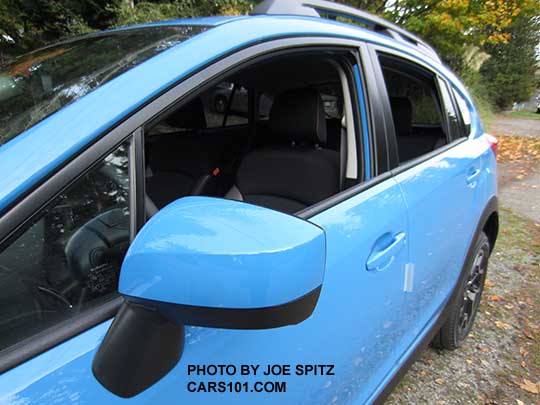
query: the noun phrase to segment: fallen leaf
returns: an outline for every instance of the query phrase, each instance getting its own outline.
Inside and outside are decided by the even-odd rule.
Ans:
[[[473,361],[469,359],[466,359],[467,364],[471,365],[472,363],[473,365]]]
[[[499,143],[497,158],[498,163],[511,161],[532,162],[539,153],[540,151],[540,140],[536,138],[529,138],[512,136],[501,134],[498,135]],[[523,173],[523,169],[518,171]]]
[[[495,294],[490,296],[487,298],[491,301],[495,301],[498,302],[503,300],[504,299],[500,296]]]
[[[520,401],[522,400],[516,399],[517,405],[524,405],[524,402]]]
[[[488,287],[493,287],[494,285],[494,283],[489,279],[488,278],[485,282],[485,286]]]
[[[496,321],[494,322],[497,328],[498,327],[500,329],[507,330],[511,328],[511,327],[512,326],[507,323],[499,321]]]
[[[527,330],[523,330],[523,332],[524,336],[528,338],[529,339],[533,340],[534,338],[532,334]]]
[[[441,378],[437,378],[436,380],[435,378],[435,382],[439,385],[443,385],[445,381],[443,381],[445,380]]]
[[[481,352],[486,353],[490,352],[490,351],[487,347],[483,346],[484,347],[478,347]]]
[[[521,389],[534,394],[539,394],[540,392],[540,380],[538,383],[534,383],[527,379],[524,379],[522,384],[519,385]]]

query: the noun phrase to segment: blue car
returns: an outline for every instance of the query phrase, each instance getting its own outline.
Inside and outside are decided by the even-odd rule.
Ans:
[[[0,70],[0,402],[8,404],[81,403],[85,404],[298,403],[381,403],[427,344],[450,350],[462,345],[474,322],[498,230],[496,167],[497,140],[484,132],[478,113],[465,87],[425,42],[391,23],[354,8],[319,0],[290,1],[268,0],[255,7],[251,16],[197,18],[135,26],[73,38],[22,56]],[[227,87],[224,105],[215,108],[215,94]]]

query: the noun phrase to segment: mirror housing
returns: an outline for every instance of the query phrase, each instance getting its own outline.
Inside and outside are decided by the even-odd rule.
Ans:
[[[183,344],[183,325],[190,325],[234,329],[264,329],[296,324],[310,316],[316,305],[323,282],[326,256],[326,241],[324,231],[316,225],[294,216],[237,201],[206,197],[186,197],[173,202],[153,216],[141,230],[129,248],[122,266],[118,289],[126,301],[110,328],[94,360],[93,367],[94,375],[107,388],[118,395],[128,397],[135,395],[154,383],[170,371],[180,358]],[[148,371],[136,381],[119,369],[132,369],[140,367]]]
[[[298,323],[308,317],[314,309],[323,280],[325,265],[325,236],[321,228],[299,218],[264,208],[236,201],[205,197],[187,197],[176,201],[159,212],[140,232],[129,249],[123,263],[119,283],[119,291],[129,302],[150,303],[167,318],[178,323],[193,325],[234,329],[255,329],[275,327]]]

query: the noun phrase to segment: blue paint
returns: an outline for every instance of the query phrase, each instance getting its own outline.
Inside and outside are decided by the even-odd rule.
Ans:
[[[225,308],[260,308],[286,304],[308,294],[323,284],[326,245],[324,233],[321,228],[299,218],[261,207],[230,200],[206,197],[184,197],[170,204],[158,212],[141,230],[129,249],[122,267],[119,285],[120,293],[140,298],[169,303],[206,307]]]
[[[365,166],[366,180],[371,179],[371,168],[370,145],[368,127],[368,122],[365,97],[364,93],[363,86],[358,65],[354,65],[354,74],[356,83],[356,87],[358,92],[359,98],[361,121],[362,130],[364,149],[364,156]]]

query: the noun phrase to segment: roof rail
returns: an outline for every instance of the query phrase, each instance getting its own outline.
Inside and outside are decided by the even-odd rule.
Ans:
[[[393,23],[365,11],[341,4],[329,1],[321,0],[265,0],[260,3],[252,10],[251,15],[295,15],[304,16],[321,17],[321,12],[330,16],[347,18],[366,25],[375,31],[386,35],[403,42],[416,46],[419,51],[440,63],[440,58],[436,52],[429,44],[418,37]]]

